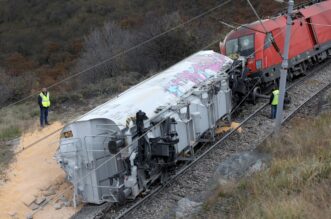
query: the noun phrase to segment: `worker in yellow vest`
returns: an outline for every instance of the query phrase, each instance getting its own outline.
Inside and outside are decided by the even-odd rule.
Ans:
[[[46,88],[43,88],[41,92],[38,97],[38,102],[40,109],[40,126],[43,127],[45,126],[43,125],[49,125],[48,118],[48,113],[50,105],[51,105],[49,92],[48,92]]]
[[[277,106],[279,102],[279,92],[278,88],[275,87],[273,90],[273,91],[270,97],[270,101],[269,104],[271,104],[271,119],[275,119],[276,118],[277,110]]]

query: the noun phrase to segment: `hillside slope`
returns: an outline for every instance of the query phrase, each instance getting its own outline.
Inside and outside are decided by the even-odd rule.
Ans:
[[[110,0],[53,0],[49,1],[33,0],[1,0],[0,8],[0,89],[3,94],[0,100],[0,105],[16,100],[43,86],[48,86],[74,71],[81,70],[76,64],[86,63],[85,59],[78,61],[83,52],[89,52],[89,35],[103,27],[105,23],[113,23],[115,33],[122,31],[124,35],[119,36],[130,39],[130,43],[126,43],[113,50],[120,51],[145,40],[159,33],[191,18],[219,4],[218,0],[184,0],[180,1],[168,0],[153,1],[133,0],[128,1]],[[234,1],[193,22],[179,31],[174,31],[161,38],[153,44],[145,46],[146,51],[140,54],[138,49],[131,52],[132,57],[147,56],[147,60],[153,60],[154,72],[162,69],[178,61],[212,41],[223,36],[229,30],[216,21],[220,18],[229,22],[244,23],[257,20],[245,0],[232,0]],[[254,0],[253,3],[261,16],[266,16],[274,14],[285,6],[273,0],[261,1]],[[149,63],[145,64],[143,59],[138,62],[128,63],[120,63],[123,74],[134,71],[145,74],[149,69]],[[157,28],[159,20],[164,20],[162,29]],[[65,88],[56,90],[68,91],[74,85],[69,85]],[[89,64],[102,61],[98,59],[92,60]],[[112,73],[106,77],[114,77]],[[164,42],[169,42],[164,46]]]

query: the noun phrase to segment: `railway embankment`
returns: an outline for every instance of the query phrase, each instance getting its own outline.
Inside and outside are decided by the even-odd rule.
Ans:
[[[213,190],[215,186],[210,184],[214,177],[216,171],[220,164],[235,154],[242,153],[253,150],[260,150],[261,145],[267,144],[273,138],[268,137],[273,130],[273,121],[269,119],[270,113],[270,108],[266,107],[242,126],[242,132],[233,134],[207,155],[175,180],[163,190],[147,200],[137,208],[130,213],[122,217],[127,218],[133,217],[138,218],[172,218],[176,217],[176,210],[181,202],[195,210],[200,207],[196,204],[201,204],[203,216],[211,214],[211,212],[204,212],[207,201],[212,195],[207,195],[217,193],[217,189]],[[319,119],[327,121],[328,116],[323,116],[330,103],[328,97],[320,95],[330,92],[330,85],[331,77],[329,65],[324,66],[324,67],[316,70],[312,76],[297,84],[289,90],[292,99],[292,103],[285,111],[285,117],[292,119],[285,122],[281,137],[277,138],[281,140],[279,144],[283,144],[278,150],[285,150],[288,146],[288,150],[291,151],[294,145],[302,143],[293,138],[291,144],[287,144],[285,140],[287,136],[292,130],[298,134],[297,139],[302,135],[302,140],[309,142],[309,137],[313,140],[313,136],[307,135],[314,133],[314,129],[319,134],[318,125],[314,126],[315,123],[318,124]],[[244,107],[241,113],[236,119],[240,122],[245,118],[264,105],[263,101],[255,106]],[[233,203],[227,203],[234,198],[230,197],[215,208],[224,209],[224,214],[218,215],[211,215],[210,217],[226,216],[229,211],[228,206],[232,206]],[[116,218],[119,212],[113,211],[109,211],[104,218]],[[302,162],[303,157],[298,157],[298,164],[306,165],[308,169],[310,160],[306,164]],[[265,150],[263,151],[272,157],[271,162],[275,159],[272,151]],[[291,153],[289,157],[301,150],[309,148],[305,147],[302,149],[298,148]],[[234,203],[233,209],[241,207]],[[270,170],[270,165],[266,165],[266,171]],[[237,180],[238,183],[239,189],[241,180]],[[239,215],[228,215],[236,218]],[[251,199],[248,194],[246,201]],[[311,148],[316,145],[311,142]],[[284,162],[284,169],[288,163]],[[190,201],[181,201],[186,198]],[[319,166],[323,169],[327,166]],[[231,184],[225,185],[231,188]],[[330,139],[325,142],[331,143]],[[298,124],[298,120],[303,123]],[[290,195],[288,200],[292,200]],[[327,140],[328,135],[324,136]],[[312,167],[316,164],[311,163]],[[329,129],[326,134],[330,133]],[[320,135],[318,138],[323,139]],[[307,127],[307,131],[303,132]],[[311,171],[307,169],[303,171]],[[221,196],[217,195],[217,199]],[[252,179],[248,177],[247,180]]]
[[[179,199],[176,206],[166,216],[172,218],[212,218],[328,218],[331,209],[328,204],[331,199],[329,192],[331,184],[330,178],[331,166],[331,141],[330,137],[331,125],[331,88],[309,102],[283,127],[279,136],[274,136],[266,140],[255,149],[234,154],[219,163],[213,177],[208,183],[211,189]]]
[[[269,165],[263,170],[237,180],[229,181],[218,185],[212,194],[203,204],[199,212],[193,217],[198,217],[203,215],[209,218],[329,218],[331,211],[330,205],[331,197],[330,193],[331,179],[331,111],[330,107],[331,103],[331,90],[322,95],[312,101],[305,107],[290,121],[281,130],[280,136],[271,138],[260,145],[257,149],[261,152],[269,154],[272,158]]]

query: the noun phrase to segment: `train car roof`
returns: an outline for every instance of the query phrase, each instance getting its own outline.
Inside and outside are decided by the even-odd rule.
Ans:
[[[236,30],[232,31],[229,35],[229,39],[231,39],[250,34],[254,33],[256,31],[261,32],[265,32],[265,29],[269,32],[282,27],[286,26],[286,15],[283,15],[275,17],[268,19],[266,19],[262,20],[263,25],[263,27],[259,21],[257,21],[247,24],[243,25]],[[319,3],[316,3],[308,7],[297,10],[295,10],[295,13],[301,14],[303,17],[307,18],[318,14],[326,11],[331,10],[331,1],[327,0]]]
[[[232,63],[232,59],[213,51],[200,51],[187,58],[164,71],[144,81],[122,93],[115,98],[108,101],[82,116],[82,117],[76,121],[84,121],[101,118],[110,120],[119,125],[126,126],[126,120],[130,117],[135,117],[136,112],[140,110],[144,111],[149,118],[153,118],[156,114],[155,111],[158,107],[175,105],[185,93],[191,90],[195,86],[215,76]]]
[[[331,1],[329,0],[327,1],[322,2],[318,3],[315,3],[315,4],[311,6],[300,10],[300,12],[304,17],[308,18],[321,13],[327,11],[331,9]]]

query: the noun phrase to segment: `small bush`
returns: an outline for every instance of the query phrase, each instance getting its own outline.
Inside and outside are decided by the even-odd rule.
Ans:
[[[62,105],[62,104],[71,105],[80,105],[86,103],[86,101],[81,93],[76,91],[72,91],[72,92],[61,93],[53,94],[52,101],[52,108],[56,108]]]

